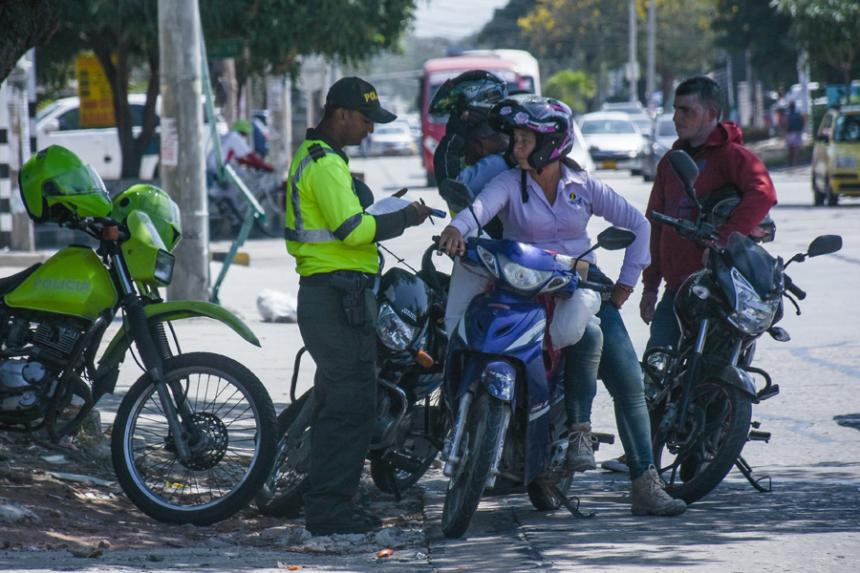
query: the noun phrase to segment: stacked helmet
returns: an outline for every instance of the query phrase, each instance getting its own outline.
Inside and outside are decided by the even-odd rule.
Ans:
[[[153,185],[147,184],[137,184],[130,187],[116,196],[113,201],[113,207],[112,218],[121,223],[125,224],[130,213],[137,210],[145,212],[150,218],[166,249],[172,252],[179,242],[182,236],[180,210],[176,204],[165,191]]]
[[[111,211],[111,202],[102,179],[91,167],[66,148],[54,145],[39,151],[24,164],[19,174],[19,186],[23,202],[31,218],[37,222],[60,222],[76,217],[107,217]]]
[[[573,116],[569,107],[557,99],[529,94],[522,94],[509,97],[496,104],[490,112],[489,121],[493,128],[509,135],[516,129],[524,129],[534,132],[536,136],[536,146],[528,158],[528,163],[538,171],[553,161],[564,159],[572,151],[573,141]]]
[[[498,102],[505,98],[508,94],[506,82],[490,72],[483,70],[470,70],[446,81],[437,91],[433,98],[429,107],[429,112],[433,114],[443,114],[458,113],[467,110],[485,114]]]

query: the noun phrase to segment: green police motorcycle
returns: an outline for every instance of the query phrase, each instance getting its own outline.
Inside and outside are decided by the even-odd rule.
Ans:
[[[141,510],[158,521],[207,525],[234,514],[253,497],[274,465],[276,419],[271,399],[258,378],[244,366],[225,356],[206,352],[182,353],[170,322],[191,317],[208,317],[223,322],[245,340],[259,346],[259,341],[250,329],[226,309],[204,301],[162,301],[158,289],[171,283],[174,264],[173,250],[182,236],[178,207],[164,191],[148,184],[133,185],[111,201],[99,176],[71,152],[56,145],[38,152],[23,167],[19,176],[22,200],[35,222],[54,223],[82,231],[98,240],[98,249],[70,244],[44,262],[0,280],[0,429],[31,431],[44,429],[54,441],[74,433],[99,399],[115,390],[121,364],[129,350],[144,373],[129,389],[117,411],[111,438],[112,462],[123,491]],[[102,340],[113,323],[117,330],[97,359]]]

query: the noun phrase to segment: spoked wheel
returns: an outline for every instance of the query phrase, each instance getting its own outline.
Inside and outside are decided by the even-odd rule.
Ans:
[[[410,429],[397,446],[371,459],[371,476],[375,485],[385,493],[396,494],[404,491],[413,486],[427,471],[439,452],[432,435],[434,423],[443,415],[438,405],[431,404],[429,412],[429,426],[428,421],[426,405],[412,406]]]
[[[749,396],[734,388],[715,381],[708,381],[697,385],[693,390],[688,411],[688,426],[683,433],[660,428],[659,413],[665,411],[665,405],[654,409],[652,423],[654,461],[670,495],[690,503],[702,498],[714,489],[730,471],[746,443],[751,419],[751,401]]]
[[[310,425],[314,407],[313,392],[309,390],[278,415],[278,435],[277,452],[274,467],[254,501],[260,512],[266,515],[285,517],[297,515],[303,504],[302,498],[308,478],[310,459]]]
[[[248,503],[259,489],[271,469],[275,451],[275,416],[270,397],[258,379],[241,364],[224,356],[206,353],[189,353],[164,360],[164,377],[171,391],[173,405],[184,400],[190,413],[183,422],[190,452],[188,459],[180,459],[176,439],[171,431],[159,394],[146,373],[131,388],[118,409],[112,436],[112,461],[120,484],[128,497],[147,515],[164,522],[207,525],[229,517]]]
[[[472,405],[470,409],[459,451],[459,462],[449,484],[442,515],[442,529],[446,537],[453,538],[463,536],[477,508],[489,476],[498,443],[506,431],[509,411],[509,405],[494,398],[485,393],[481,393]]]

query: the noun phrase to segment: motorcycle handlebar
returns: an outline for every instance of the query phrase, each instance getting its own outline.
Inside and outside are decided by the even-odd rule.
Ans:
[[[798,300],[804,300],[808,294],[794,283],[788,275],[784,275],[785,289],[792,294],[798,298]]]
[[[581,280],[577,282],[577,288],[582,288],[592,290],[601,293],[610,293],[613,291],[614,285],[601,283],[585,280]]]

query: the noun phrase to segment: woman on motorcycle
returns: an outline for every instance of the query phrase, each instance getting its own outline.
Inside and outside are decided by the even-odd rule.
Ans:
[[[604,301],[598,313],[603,339],[603,354],[596,360],[599,347],[588,330],[581,340],[567,350],[565,376],[567,414],[570,427],[569,465],[591,469],[595,468],[590,431],[591,406],[596,390],[596,378],[599,373],[613,398],[620,437],[627,457],[632,481],[632,512],[638,515],[678,515],[686,509],[685,503],[668,495],[653,465],[648,412],[644,400],[642,376],[637,355],[618,311],[631,293],[641,272],[649,263],[648,247],[650,226],[644,216],[611,188],[590,176],[567,156],[573,144],[572,114],[568,106],[556,99],[522,94],[505,99],[491,109],[490,120],[495,129],[512,136],[512,154],[518,165],[498,176],[487,185],[468,210],[462,211],[442,233],[439,246],[450,255],[463,255],[466,236],[498,214],[504,229],[504,237],[576,257],[589,249],[590,241],[586,227],[592,215],[598,215],[615,225],[633,230],[637,238],[626,250],[620,273],[608,301]],[[591,265],[587,274],[590,281],[612,283],[595,264],[593,253],[584,257]]]

